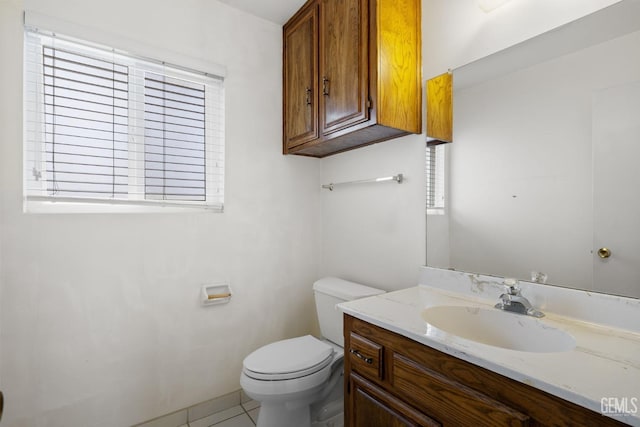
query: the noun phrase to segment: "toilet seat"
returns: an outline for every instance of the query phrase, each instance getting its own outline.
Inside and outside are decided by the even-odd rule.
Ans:
[[[285,340],[269,344],[255,351],[245,358],[243,362],[243,371],[248,377],[258,380],[274,381],[287,380],[304,377],[320,371],[332,363],[334,356],[334,350],[332,346],[309,335]]]

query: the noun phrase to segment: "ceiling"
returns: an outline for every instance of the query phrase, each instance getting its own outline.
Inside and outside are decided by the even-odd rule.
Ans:
[[[282,26],[305,2],[305,0],[218,0],[228,5],[277,24]]]

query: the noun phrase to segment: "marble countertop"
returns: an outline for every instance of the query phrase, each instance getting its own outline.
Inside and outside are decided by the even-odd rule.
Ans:
[[[464,294],[428,285],[422,285],[337,305],[343,312],[371,323],[453,356],[534,387],[597,412],[603,413],[603,398],[611,405],[627,405],[606,415],[631,425],[640,426],[640,331],[627,329],[594,323],[572,317],[565,317],[549,312],[540,321],[547,325],[567,332],[575,338],[576,346],[573,350],[554,353],[535,353],[509,350],[472,341],[444,333],[431,334],[420,314],[425,308],[436,305],[460,305],[492,308],[498,298],[489,299],[485,292]]]

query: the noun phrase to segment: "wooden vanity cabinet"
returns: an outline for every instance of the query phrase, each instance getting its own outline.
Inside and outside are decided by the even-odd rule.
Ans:
[[[479,427],[484,426],[620,426],[624,424],[522,383],[518,382],[443,353],[424,345],[346,314],[344,320],[345,352],[345,425],[352,427],[431,426]]]
[[[283,153],[321,157],[410,133],[421,133],[421,23],[420,0],[310,0],[283,26]]]

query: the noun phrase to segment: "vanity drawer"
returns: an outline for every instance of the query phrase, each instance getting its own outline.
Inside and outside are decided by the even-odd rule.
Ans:
[[[394,352],[392,364],[393,389],[399,397],[419,408],[427,414],[439,420],[445,425],[502,426],[529,426],[530,418],[526,415],[492,398],[416,363],[402,355]]]
[[[369,378],[374,378],[379,380],[383,380],[383,346],[382,346],[351,331],[349,339],[348,357],[350,358],[351,368],[356,371]]]

